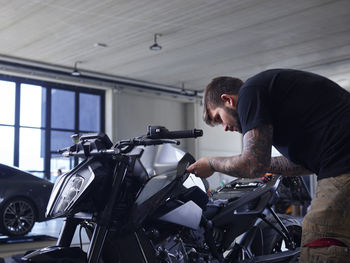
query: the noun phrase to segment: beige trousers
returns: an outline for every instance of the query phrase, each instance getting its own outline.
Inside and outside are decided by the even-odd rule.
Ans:
[[[315,195],[312,201],[311,208],[310,210],[303,220],[302,229],[302,245],[299,263],[350,263],[350,173],[334,177],[322,179],[318,183]],[[320,238],[334,238],[343,242],[347,247],[336,246],[324,247],[303,247],[303,245]]]

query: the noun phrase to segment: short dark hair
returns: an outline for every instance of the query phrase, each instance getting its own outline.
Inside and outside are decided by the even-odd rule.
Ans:
[[[223,105],[224,103],[221,98],[221,95],[224,94],[237,95],[241,86],[243,85],[243,81],[237,78],[230,77],[224,76],[213,78],[206,88],[204,92],[203,102],[204,106],[203,113],[203,119],[208,125],[213,126],[214,124],[209,115],[210,109]]]

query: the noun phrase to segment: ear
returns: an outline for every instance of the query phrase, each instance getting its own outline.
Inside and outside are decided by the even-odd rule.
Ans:
[[[223,101],[225,106],[232,108],[235,108],[236,107],[237,99],[237,95],[229,94],[222,94],[221,97],[222,101]]]

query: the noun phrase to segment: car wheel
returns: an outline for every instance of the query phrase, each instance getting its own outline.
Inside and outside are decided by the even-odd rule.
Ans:
[[[1,215],[0,222],[0,231],[4,234],[10,236],[19,236],[24,235],[31,231],[35,223],[36,219],[35,207],[29,200],[22,198],[16,198],[6,202],[4,206],[2,207],[0,217]]]

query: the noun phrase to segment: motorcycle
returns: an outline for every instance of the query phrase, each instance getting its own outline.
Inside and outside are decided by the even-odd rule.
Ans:
[[[272,208],[278,197],[277,190],[283,178],[279,176],[267,176],[255,179],[236,179],[211,194],[204,180],[186,172],[187,167],[195,161],[193,157],[172,145],[178,145],[181,138],[195,138],[203,135],[203,130],[171,131],[161,126],[149,126],[146,135],[127,140],[119,141],[115,146],[105,134],[90,134],[81,136],[77,144],[60,151],[65,156],[72,156],[85,159],[80,164],[56,180],[47,208],[46,215],[50,218],[64,217],[65,221],[63,225],[56,245],[37,250],[22,256],[23,262],[123,263],[130,262],[164,262],[173,263],[202,262],[296,262],[300,251],[301,226],[299,220],[290,216],[276,214]],[[71,246],[73,235],[78,227],[85,230],[90,241],[86,252],[82,247]]]

